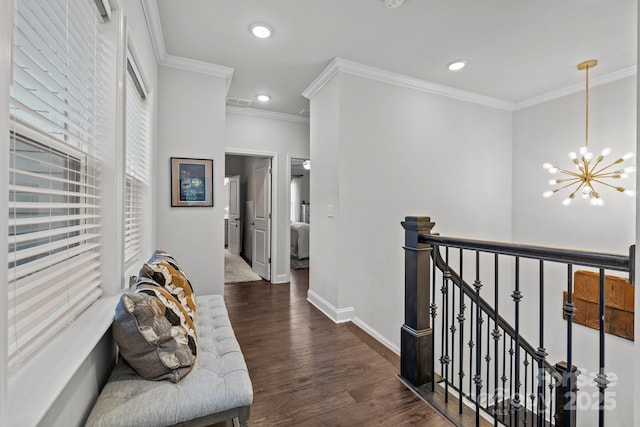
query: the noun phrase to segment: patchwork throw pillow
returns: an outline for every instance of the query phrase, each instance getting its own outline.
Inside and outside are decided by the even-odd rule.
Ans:
[[[172,264],[174,268],[182,271],[178,263],[174,257],[166,251],[159,249],[157,249],[146,263],[154,263],[163,261]]]
[[[140,277],[149,278],[161,286],[180,302],[190,317],[194,319],[196,312],[195,296],[191,285],[185,274],[180,269],[175,268],[173,264],[165,261],[156,262],[144,264],[139,273]]]
[[[117,306],[112,328],[114,338],[119,346],[121,355],[139,375],[150,380],[169,380],[176,383],[192,370],[197,352],[197,337],[192,320],[178,301],[168,292],[148,279],[141,279],[134,293],[126,293],[122,295]]]

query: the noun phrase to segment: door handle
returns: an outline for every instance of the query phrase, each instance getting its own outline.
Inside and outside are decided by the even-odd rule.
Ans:
[[[250,221],[250,225],[253,226],[256,224],[252,221],[251,223]]]

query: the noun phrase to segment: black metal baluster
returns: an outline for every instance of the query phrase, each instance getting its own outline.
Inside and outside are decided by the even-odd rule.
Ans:
[[[604,370],[605,362],[605,278],[604,269],[600,269],[599,272],[599,372],[595,380],[596,383],[599,389],[599,426],[604,427],[605,420],[604,419],[605,390],[609,382]]]
[[[503,357],[503,362],[502,371],[503,371],[501,379],[502,383],[502,402],[501,400],[502,406],[502,411],[501,415],[504,420],[504,411],[506,388],[506,382],[508,378],[507,379],[506,372],[506,335],[504,340],[503,338],[503,351],[502,349]]]
[[[431,267],[432,269],[432,295],[430,307],[431,321],[431,326],[434,331],[436,327],[437,305],[435,302],[436,300],[436,272],[437,268],[434,261]],[[435,337],[435,333],[432,333],[432,347],[434,354],[432,358],[432,363],[435,363],[435,352],[436,346]],[[435,392],[435,374],[433,380],[431,384],[432,392]],[[439,251],[439,247],[434,245],[432,255],[435,251]],[[442,368],[440,372],[442,373]],[[431,370],[434,371],[434,369]]]
[[[525,378],[524,381],[524,395],[525,397],[523,398],[524,402],[524,413],[522,417],[523,418],[523,422],[526,426],[527,420],[526,415],[528,407],[527,406],[527,402],[526,395],[528,384],[528,367],[529,365],[528,354],[525,350],[525,359],[523,363],[524,367]],[[518,353],[520,352],[519,348],[517,348]],[[517,419],[521,418],[518,415]]]
[[[554,406],[556,401],[554,393],[555,390],[557,393],[557,385],[558,387],[557,381],[563,381],[562,379],[558,380],[557,378],[550,374],[549,378],[549,382],[548,386],[549,390],[549,409],[550,423],[553,423],[555,411],[555,407]],[[558,424],[558,420],[556,419],[554,424]]]
[[[512,298],[515,304],[515,350],[516,348],[515,357],[515,378],[514,378],[516,390],[515,396],[511,399],[511,405],[515,412],[515,417],[518,421],[521,406],[520,399],[520,328],[519,305],[522,298],[522,294],[519,289],[520,275],[520,258],[515,256],[515,289],[512,294]]]
[[[486,366],[487,390],[485,394],[486,398],[486,404],[485,409],[488,409],[490,400],[489,397],[489,392],[491,383],[490,380],[490,363],[492,359],[490,352],[490,339],[491,333],[490,335],[491,329],[490,327],[491,323],[491,319],[489,314],[487,312],[486,319],[486,354],[485,356]]]
[[[480,302],[480,292],[482,285],[480,278],[480,255],[479,251],[476,251],[476,279],[474,283],[474,287],[476,292],[476,301],[475,299],[476,314],[476,373],[474,377],[476,406],[476,426],[479,426],[480,420],[480,394],[482,387],[481,366],[482,336],[482,321],[479,300]]]
[[[493,320],[494,324],[494,329],[492,333],[492,336],[494,340],[494,388],[494,427],[498,427],[498,395],[499,385],[498,381],[499,375],[499,342],[501,335],[498,325],[498,315],[499,307],[498,303],[499,281],[499,267],[498,254],[494,254],[494,261],[494,316]],[[503,350],[503,373],[504,371],[504,348]],[[503,383],[503,391],[504,389],[504,381]]]
[[[538,403],[537,407],[538,417],[537,427],[543,427],[544,423],[544,416],[539,415],[544,413],[546,408],[545,397],[546,392],[545,385],[546,374],[544,366],[547,354],[544,344],[544,261],[540,259],[539,264],[539,345],[536,352],[536,355],[538,359]]]
[[[458,330],[456,316],[457,316],[455,307],[456,301],[456,291],[457,287],[454,279],[452,277],[451,284],[452,282],[451,291],[451,324],[450,328],[451,336],[451,382],[455,389],[455,360],[456,333]]]
[[[513,416],[513,408],[514,410],[513,401],[513,381],[514,377],[513,360],[514,353],[513,342],[513,338],[511,338],[510,343],[509,356],[510,354],[509,371],[510,374],[509,379],[509,406],[508,410],[509,416],[509,426],[512,426]]]
[[[535,406],[535,400],[536,396],[535,393],[536,387],[534,379],[535,377],[535,365],[533,362],[533,357],[532,355],[531,372],[531,390],[529,397],[531,401],[531,425],[533,426],[534,422]]]
[[[474,305],[474,301],[470,299],[470,318],[471,320],[469,332],[469,340],[467,344],[469,348],[469,390],[468,394],[470,399],[472,399],[473,361],[473,348],[475,344],[473,340],[474,326],[474,318],[475,314]]]
[[[444,311],[442,318],[442,333],[441,331],[443,345],[442,348],[443,355],[440,359],[441,372],[444,377],[444,388],[445,390],[444,401],[449,403],[449,335],[447,331],[449,324],[449,280],[451,277],[451,271],[449,271],[449,247],[445,247],[445,260],[446,268],[442,276],[442,286],[439,291],[442,292],[442,303]]]
[[[572,373],[572,319],[576,309],[575,305],[573,303],[573,281],[572,264],[567,264],[567,301],[563,308],[564,313],[567,319],[567,368],[564,375],[563,381],[565,385],[565,392],[566,404],[564,409],[565,427],[573,427],[572,418],[573,407],[575,403],[574,395],[572,397]]]
[[[464,312],[465,308],[463,286],[463,249],[459,249],[460,274],[459,283],[459,313],[457,318],[459,323],[459,406],[458,410],[460,415],[462,413],[463,399],[463,379],[465,375],[464,370],[464,350],[464,319],[465,321]]]

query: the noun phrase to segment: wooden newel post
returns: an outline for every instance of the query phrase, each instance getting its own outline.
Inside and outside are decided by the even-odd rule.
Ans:
[[[405,231],[405,293],[404,324],[401,329],[401,362],[400,375],[415,387],[434,382],[434,364],[433,333],[430,323],[430,314],[429,310],[431,289],[430,277],[431,245],[419,243],[419,236],[423,234],[430,234],[434,224],[429,217],[405,217],[405,221],[401,223]]]

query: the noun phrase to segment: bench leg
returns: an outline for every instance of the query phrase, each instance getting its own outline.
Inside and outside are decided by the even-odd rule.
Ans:
[[[240,408],[239,415],[237,419],[239,426],[240,427],[247,427],[247,423],[249,419],[250,411],[250,410],[249,406],[244,407]],[[236,424],[234,419],[234,421],[234,427]]]

